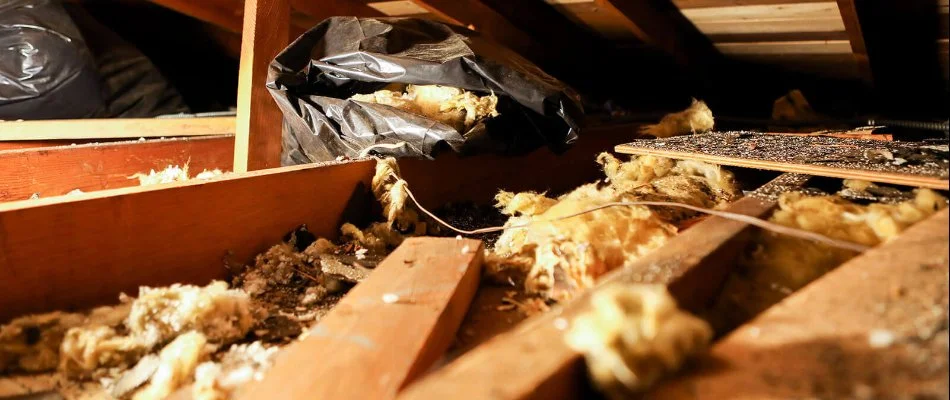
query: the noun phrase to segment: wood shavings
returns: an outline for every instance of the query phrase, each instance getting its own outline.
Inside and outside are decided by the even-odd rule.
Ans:
[[[665,138],[675,136],[703,133],[710,131],[714,128],[714,118],[712,112],[704,102],[696,99],[692,99],[691,105],[685,110],[675,113],[668,114],[662,118],[658,124],[650,125],[641,128],[641,133],[647,134],[659,138]]]
[[[650,387],[664,376],[679,369],[688,358],[705,349],[712,338],[713,331],[704,321],[678,309],[675,301],[663,285],[629,284],[615,284],[600,289],[592,294],[589,311],[575,318],[565,336],[565,340],[571,348],[583,354],[594,385],[610,399],[625,399]]]

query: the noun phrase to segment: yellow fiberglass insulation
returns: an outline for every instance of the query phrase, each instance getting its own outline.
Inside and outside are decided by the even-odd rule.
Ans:
[[[770,232],[763,232],[757,236],[754,250],[744,256],[738,267],[728,279],[720,297],[711,311],[711,319],[719,332],[727,330],[749,319],[802,287],[855,256],[856,252]],[[916,189],[914,198],[900,203],[874,203],[867,205],[855,204],[836,195],[811,196],[798,192],[783,193],[779,198],[778,207],[768,219],[772,222],[821,234],[833,238],[871,246],[875,246],[893,239],[909,227],[946,207],[947,199],[930,189]],[[863,186],[859,183],[848,182],[848,186]]]
[[[677,223],[694,216],[693,212],[667,207],[628,206],[610,207],[568,218],[564,217],[613,202],[654,201],[674,202],[707,208],[719,208],[734,199],[739,193],[732,174],[713,165],[692,161],[680,161],[644,155],[627,162],[621,162],[610,154],[603,153],[596,159],[603,167],[607,179],[605,184],[591,183],[555,199],[534,192],[518,193],[500,192],[496,198],[498,207],[510,216],[505,227],[531,224],[525,227],[508,229],[499,238],[492,252],[485,258],[489,276],[502,281],[510,280],[522,281],[527,292],[540,294],[553,300],[567,300],[578,291],[591,287],[599,276],[639,258],[664,244],[678,232]]]
[[[665,115],[659,123],[646,126],[641,129],[641,133],[648,134],[658,138],[664,138],[683,135],[702,133],[708,132],[714,128],[714,117],[712,112],[704,102],[699,100],[693,99],[690,106],[686,109],[682,111]]]
[[[350,99],[357,101],[385,105],[441,122],[455,129],[461,133],[467,132],[483,119],[498,115],[497,108],[498,98],[493,94],[479,96],[467,90],[452,87],[436,85],[410,85],[406,86],[404,91],[380,90],[373,93],[353,95]]]
[[[620,284],[614,283],[600,289],[592,294],[590,310],[574,319],[565,337],[568,346],[584,355],[588,372],[595,386],[610,399],[626,399],[648,388],[664,376],[679,369],[689,357],[705,349],[713,336],[713,331],[705,321],[679,309],[676,303],[664,285],[634,284]]]

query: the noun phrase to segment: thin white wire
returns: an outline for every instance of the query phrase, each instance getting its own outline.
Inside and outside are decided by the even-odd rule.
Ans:
[[[676,202],[652,201],[613,202],[549,220],[537,220],[506,227],[502,226],[490,227],[471,230],[465,230],[457,228],[439,218],[420,204],[406,184],[405,188],[406,192],[418,209],[440,224],[457,233],[465,235],[471,235],[496,232],[512,229],[525,228],[537,223],[558,221],[612,207],[629,206],[659,206],[683,208],[702,213],[741,222],[777,233],[821,243],[831,246],[858,252],[864,252],[870,248],[864,245],[832,238],[813,232],[781,225],[747,215],[724,211],[709,209]]]

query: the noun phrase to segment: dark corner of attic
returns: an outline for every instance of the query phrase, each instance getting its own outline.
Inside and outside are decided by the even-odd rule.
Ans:
[[[950,289],[950,159],[947,1],[522,0],[0,0],[0,399],[543,399],[846,399],[950,398]]]

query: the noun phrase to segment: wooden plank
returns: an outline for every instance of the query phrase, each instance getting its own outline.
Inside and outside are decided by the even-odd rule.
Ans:
[[[583,370],[582,355],[569,348],[563,340],[565,322],[587,309],[591,290],[561,308],[529,319],[508,332],[495,337],[409,387],[398,396],[400,400],[447,398],[485,399],[562,399],[581,398],[585,377]],[[741,244],[736,237],[748,227],[743,223],[712,217],[703,221],[670,240],[666,245],[625,268],[613,271],[601,279],[600,285],[610,282],[633,282],[666,283],[680,304],[689,309],[698,309],[716,294],[720,282],[726,277]],[[772,201],[747,196],[729,207],[730,211],[760,217],[775,206]],[[669,273],[649,273],[660,268]]]
[[[710,7],[746,6],[767,5],[774,5],[794,3],[821,3],[829,0],[674,0],[674,4],[683,9]]]
[[[855,7],[855,0],[837,0],[839,11],[850,43],[851,49],[858,67],[862,79],[868,84],[872,84],[873,82],[864,36],[861,25],[860,20]]]
[[[640,40],[653,45],[665,51],[683,65],[701,69],[705,66],[718,60],[719,54],[708,39],[690,22],[670,0],[596,0],[596,4],[622,16],[627,26]]]
[[[201,118],[127,118],[105,119],[51,120],[15,121],[0,122],[0,141],[76,140],[87,139],[110,139],[119,138],[130,139],[164,137],[197,136],[230,135],[235,133],[235,117],[203,117]]]
[[[343,398],[384,400],[394,398],[398,390],[426,371],[450,345],[478,287],[483,252],[481,241],[449,238],[412,238],[405,241],[377,267],[368,279],[355,286],[328,315],[312,328],[306,338],[291,345],[279,354],[272,368],[261,382],[253,384],[242,398],[319,399]]]
[[[58,196],[79,188],[85,192],[139,185],[138,180],[129,178],[136,173],[147,173],[151,170],[162,170],[170,165],[189,166],[190,174],[196,174],[206,169],[229,171],[233,160],[233,136],[217,136],[159,140],[84,144],[73,146],[65,145],[14,150],[0,150],[0,201],[25,200],[35,193],[43,197]]]
[[[385,15],[376,9],[360,1],[348,0],[323,1],[303,0],[290,0],[290,4],[292,9],[314,18],[317,23],[327,18],[334,16],[375,17]],[[309,29],[311,26],[304,27]]]
[[[266,83],[269,65],[273,58],[290,42],[289,33],[290,4],[288,0],[245,0],[245,6],[238,88],[236,132],[233,168],[237,172],[280,167],[281,139],[283,115],[266,87]]]
[[[863,155],[865,151],[885,149],[893,155],[905,151],[918,152],[916,145],[906,142],[866,141],[807,135],[800,136],[780,135],[781,139],[774,135],[758,134],[711,133],[703,135],[656,140],[639,140],[632,143],[617,146],[615,151],[627,154],[645,154],[682,159],[692,159],[716,164],[848,179],[854,179],[944,190],[950,189],[946,160],[939,160],[933,168],[927,169],[919,165],[895,165],[885,162],[869,162]],[[793,153],[788,149],[797,149]],[[848,160],[853,161],[844,165]]]
[[[719,43],[715,46],[724,54],[730,55],[767,54],[778,54],[782,55],[795,54],[851,54],[851,47],[849,41],[845,40],[820,40],[818,41],[800,41],[778,42]]]
[[[810,398],[945,398],[947,394],[947,376],[946,323],[948,304],[948,227],[950,211],[945,210],[914,226],[892,241],[860,255],[794,294],[723,339],[697,363],[696,371],[665,383],[645,397],[652,399],[746,398],[767,399]]]
[[[368,186],[374,170],[373,161],[292,167],[219,177],[213,180],[116,189],[64,197],[0,203],[0,294],[0,322],[22,314],[60,309],[69,310],[114,303],[119,292],[134,293],[139,285],[167,285],[177,282],[203,284],[214,278],[225,278],[227,271],[222,264],[225,257],[236,263],[245,263],[278,241],[290,230],[305,222],[314,234],[333,238],[337,235],[343,213],[359,188]]]
[[[844,32],[844,26],[839,16],[811,19],[778,19],[745,20],[723,21],[694,22],[695,26],[704,34],[709,35],[750,34],[770,34],[819,33]]]

